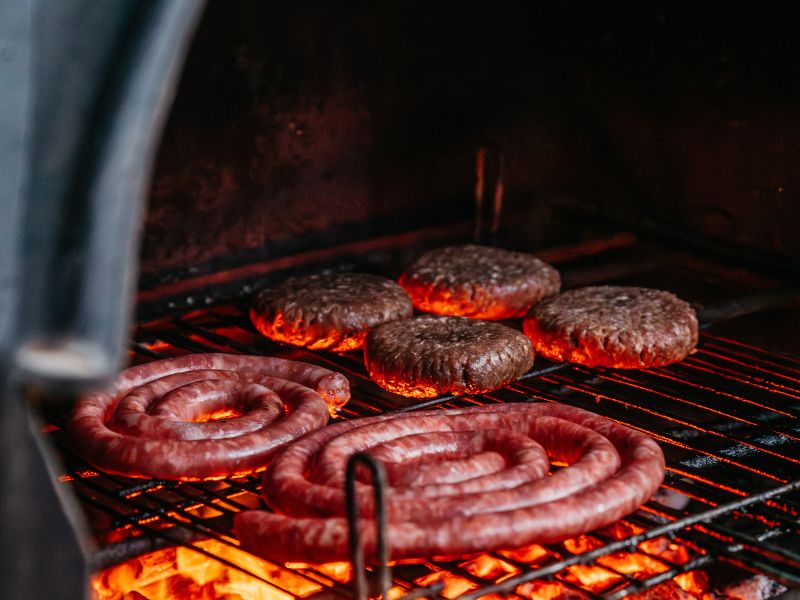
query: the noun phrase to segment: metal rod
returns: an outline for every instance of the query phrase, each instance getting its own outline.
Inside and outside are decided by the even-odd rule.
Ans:
[[[504,157],[498,146],[492,143],[485,143],[478,150],[476,154],[475,173],[476,178],[475,187],[475,226],[473,234],[474,243],[493,245],[498,231],[503,204],[504,188]],[[487,197],[490,193],[492,197]]]
[[[371,471],[374,494],[374,507],[376,531],[376,558],[378,562],[378,582],[383,600],[388,600],[388,592],[391,585],[391,569],[388,564],[389,552],[388,540],[386,535],[387,521],[385,502],[386,475],[383,466],[368,454],[359,452],[352,455],[347,462],[345,487],[349,536],[350,556],[353,569],[354,595],[357,600],[366,600],[369,596],[365,572],[365,559],[359,524],[358,498],[356,491],[356,471],[359,463],[363,465]]]

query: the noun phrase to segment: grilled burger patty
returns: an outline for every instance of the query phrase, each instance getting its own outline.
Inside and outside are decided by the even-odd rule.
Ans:
[[[557,293],[560,289],[560,275],[554,268],[532,255],[504,250],[499,248],[471,245],[438,248],[424,254],[400,277],[399,282],[409,293],[417,309],[437,314],[461,316],[482,319],[500,319],[524,316],[533,304],[545,297]]]
[[[402,287],[390,279],[368,274],[348,273],[336,273],[290,278],[277,286],[266,289],[257,296],[250,311],[251,320],[260,333],[272,339],[316,350],[345,351],[361,347],[367,331],[376,325],[410,317],[413,311],[412,301]]]
[[[402,395],[417,397],[434,397],[447,392],[455,394],[480,393],[495,389],[514,381],[531,367],[534,355],[529,341],[522,333],[500,324],[463,318],[425,315],[406,320],[385,324],[375,328],[367,336],[365,346],[365,361],[370,377],[385,389]]]
[[[572,362],[586,365],[622,368],[644,368],[660,366],[681,360],[694,350],[698,340],[698,323],[694,309],[686,302],[665,291],[634,287],[599,286],[574,289],[544,300],[535,306],[523,323],[523,331],[531,340],[536,351],[553,360]]]

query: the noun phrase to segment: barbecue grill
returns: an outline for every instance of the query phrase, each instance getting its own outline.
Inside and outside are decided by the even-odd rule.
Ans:
[[[645,432],[660,441],[669,465],[662,492],[631,516],[607,530],[560,544],[496,552],[480,556],[441,559],[392,566],[392,597],[434,596],[476,598],[491,594],[519,597],[569,597],[570,592],[588,597],[620,598],[678,578],[691,591],[711,591],[692,578],[699,572],[724,573],[723,582],[746,578],[746,573],[761,573],[789,587],[800,584],[797,516],[800,505],[797,422],[800,393],[800,359],[704,332],[697,352],[679,364],[643,371],[619,371],[537,361],[533,369],[511,386],[485,395],[415,401],[386,392],[369,380],[358,353],[332,354],[291,347],[261,338],[248,320],[246,302],[233,302],[138,325],[131,348],[132,361],[141,362],[192,352],[225,352],[274,355],[310,362],[345,373],[352,382],[353,397],[340,416],[347,419],[392,412],[506,402],[561,402],[590,410]],[[340,565],[338,572],[329,565],[249,565],[236,554],[237,543],[232,533],[232,516],[240,510],[259,506],[260,477],[254,475],[205,484],[137,480],[97,473],[60,443],[66,459],[68,482],[100,528],[95,534],[108,544],[95,555],[95,569],[122,561],[171,544],[190,549],[210,561],[221,561],[252,581],[253,589],[277,590],[297,598],[327,592],[349,597],[352,571]],[[713,330],[712,323],[792,297],[790,291],[754,291],[700,311],[701,327]],[[681,277],[698,278],[704,269],[675,262],[669,266]],[[166,570],[173,583],[148,583],[149,587],[185,584],[187,575]],[[594,270],[603,277],[603,250],[599,250]],[[109,579],[95,578],[96,589],[105,590]],[[763,589],[764,597],[780,589],[776,583]],[[563,270],[566,280],[579,272]],[[50,433],[59,444],[59,430]],[[563,248],[549,254],[567,253]]]
[[[19,597],[74,597],[84,575],[78,556],[86,557],[93,593],[99,598],[309,598],[314,597],[487,598],[768,598],[800,587],[800,347],[797,224],[789,196],[794,178],[791,110],[777,107],[784,129],[751,117],[752,88],[768,92],[791,71],[779,58],[795,38],[769,15],[725,14],[732,32],[706,45],[694,38],[685,47],[669,35],[690,21],[680,8],[580,13],[574,6],[538,5],[535,40],[517,8],[467,11],[417,4],[407,14],[392,6],[346,9],[322,4],[311,10],[254,3],[211,3],[197,31],[157,160],[148,216],[137,211],[169,93],[202,5],[189,2],[123,2],[85,24],[81,2],[65,2],[38,30],[45,85],[40,82],[31,155],[29,205],[3,195],[0,200],[25,217],[21,248],[1,251],[15,262],[0,265],[22,307],[0,296],[0,339],[9,408],[0,442],[24,456],[46,456],[0,472],[18,494],[11,513],[27,515],[2,540],[22,539],[19,556],[35,556],[60,576],[46,594],[35,588],[36,573],[14,574],[14,548],[5,543],[1,581]],[[606,528],[561,543],[389,564],[331,564],[274,564],[243,553],[232,531],[233,515],[262,505],[259,475],[190,483],[127,478],[98,472],[72,452],[61,428],[76,394],[114,372],[121,344],[131,364],[195,352],[264,354],[314,363],[346,374],[354,394],[338,419],[506,402],[560,402],[595,412],[654,437],[664,450],[668,470],[661,491],[632,515]],[[597,284],[643,285],[671,290],[697,307],[703,333],[697,351],[679,364],[637,372],[537,361],[517,383],[487,394],[415,400],[388,393],[368,379],[360,354],[316,352],[264,340],[246,314],[255,291],[292,274],[326,270],[371,272],[394,278],[424,249],[468,240],[531,251],[560,269],[565,288]],[[719,101],[717,88],[704,89],[676,116],[663,107],[643,117],[636,108],[664,81],[676,103],[706,72],[688,70],[674,49],[711,61],[742,104]],[[74,59],[86,98],[59,94],[58,49],[73,48],[64,23],[86,28],[98,48]],[[663,71],[642,73],[639,87],[621,84],[616,71],[641,67],[631,49],[639,28],[653,32],[652,51]],[[685,142],[696,126],[680,121],[695,113],[710,135],[733,142],[721,151],[733,165],[744,155],[755,164],[738,172],[700,142]],[[763,73],[758,55],[717,57],[748,37],[752,24],[775,70]],[[135,326],[126,330],[136,231],[144,220]],[[454,102],[472,68],[501,94],[479,92]],[[383,78],[384,65],[420,75],[410,91]],[[662,146],[693,153],[696,172],[666,151],[666,166],[653,167]],[[12,412],[21,396],[31,408],[37,443],[22,437],[27,415]],[[23,164],[13,149],[2,147],[0,166]],[[590,107],[581,102],[610,81],[609,94]],[[690,11],[700,30],[720,15]],[[27,73],[30,55],[14,53],[16,74]],[[17,15],[21,31],[33,21],[26,1]],[[742,185],[748,194],[719,180],[723,173]],[[561,68],[573,68],[576,82],[561,80]],[[445,26],[443,50],[431,36]],[[782,101],[790,105],[796,94],[792,83]],[[21,123],[29,112],[17,97]],[[408,134],[415,119],[428,125]],[[539,96],[542,82],[556,89]]]

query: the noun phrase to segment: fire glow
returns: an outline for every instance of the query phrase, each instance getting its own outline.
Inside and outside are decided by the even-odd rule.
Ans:
[[[230,545],[212,540],[204,540],[194,545],[218,560],[190,548],[169,548],[143,555],[106,569],[93,578],[92,585],[97,600],[186,600],[195,598],[237,600],[284,600],[314,596],[335,584],[349,585],[353,571],[347,562],[312,565],[296,564],[276,565],[254,557]],[[640,580],[667,571],[673,565],[684,564],[693,558],[688,548],[672,540],[657,538],[640,544],[637,551],[612,553],[598,559],[595,565],[573,565],[556,574],[552,580],[536,580],[518,585],[514,591],[516,595],[533,600],[583,598],[582,590],[600,594],[625,588],[625,576]],[[556,555],[553,550],[537,545],[499,552],[497,556],[483,555],[448,561],[448,569],[443,569],[430,563],[423,563],[431,572],[409,581],[401,581],[402,564],[397,566],[398,582],[390,591],[390,600],[400,598],[413,586],[444,585],[440,596],[450,599],[494,582],[500,582],[520,574],[526,568],[541,566],[569,555],[582,553],[602,545],[603,541],[591,536],[582,536],[563,542],[564,555]],[[702,600],[712,600],[707,575],[701,571],[689,571],[659,585],[670,587],[675,593]],[[636,529],[618,523],[604,533],[610,537],[631,535]]]
[[[212,540],[198,542],[195,546],[222,559],[216,560],[189,548],[177,547],[152,552],[116,565],[103,571],[92,579],[92,587],[98,599],[107,600],[186,600],[198,598],[211,600],[221,598],[232,600],[289,600],[293,598],[304,598],[321,591],[324,586],[287,569],[261,560],[231,546]],[[227,566],[222,560],[238,566],[241,570]]]

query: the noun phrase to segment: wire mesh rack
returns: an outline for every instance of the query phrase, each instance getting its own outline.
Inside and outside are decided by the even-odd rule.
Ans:
[[[696,353],[677,365],[643,371],[618,371],[548,363],[538,359],[535,367],[515,384],[488,394],[414,402],[382,390],[367,378],[360,355],[321,353],[280,345],[257,336],[241,306],[232,304],[137,328],[132,348],[133,363],[193,352],[224,352],[279,355],[343,371],[351,380],[352,400],[342,411],[341,419],[435,407],[448,408],[504,402],[561,402],[589,410],[649,434],[661,443],[668,464],[661,492],[633,514],[609,528],[557,544],[510,549],[481,555],[393,565],[390,598],[406,597],[619,598],[659,585],[692,592],[710,585],[706,573],[722,565],[727,572],[759,572],[790,586],[800,585],[800,359],[704,333]],[[66,472],[61,478],[80,498],[101,546],[94,556],[95,569],[133,559],[159,549],[192,555],[230,568],[270,593],[262,597],[351,596],[352,569],[345,563],[323,565],[271,564],[242,553],[232,532],[232,516],[243,509],[262,508],[258,475],[209,482],[187,483],[134,479],[98,473],[63,446],[57,419],[48,428],[64,457]]]

